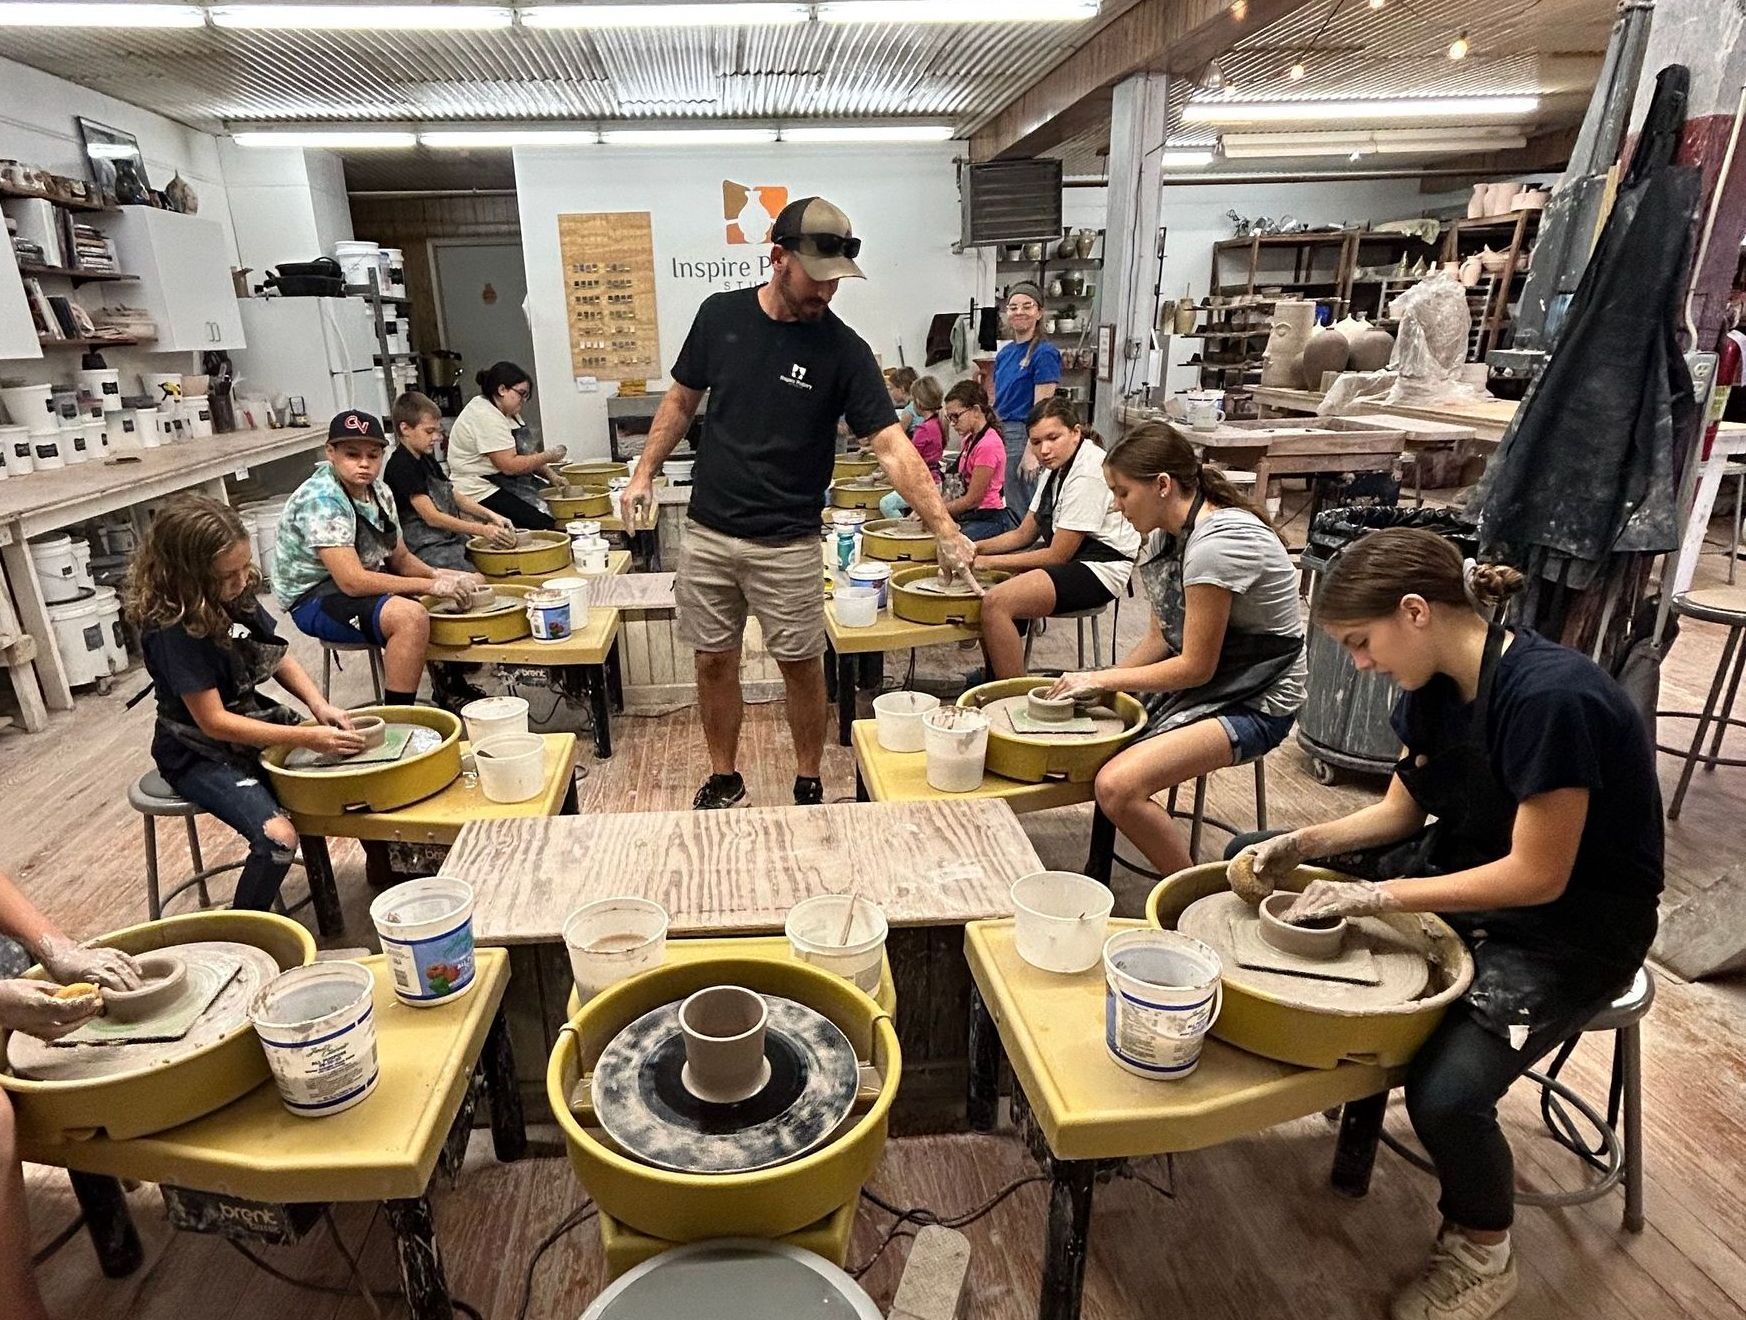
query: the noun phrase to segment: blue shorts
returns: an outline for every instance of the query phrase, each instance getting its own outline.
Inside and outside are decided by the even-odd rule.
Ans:
[[[1295,722],[1296,714],[1282,716],[1265,714],[1246,706],[1236,706],[1219,713],[1216,717],[1225,730],[1233,749],[1234,763],[1240,764],[1257,759],[1282,744]]]
[[[333,643],[382,646],[387,642],[381,629],[380,616],[389,596],[357,597],[342,594],[309,597],[292,608],[291,617],[301,631],[312,637]]]

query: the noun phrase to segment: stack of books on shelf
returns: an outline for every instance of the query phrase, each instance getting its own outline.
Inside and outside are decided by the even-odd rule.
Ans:
[[[112,241],[92,225],[75,222],[71,227],[73,267],[82,271],[113,274],[120,272]]]

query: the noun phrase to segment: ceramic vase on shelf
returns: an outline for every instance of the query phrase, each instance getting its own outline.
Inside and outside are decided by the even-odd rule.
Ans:
[[[1062,238],[1055,248],[1055,257],[1068,260],[1076,255],[1076,244],[1072,229],[1064,229]]]
[[[1466,216],[1471,219],[1483,218],[1487,213],[1490,185],[1485,183],[1474,184],[1472,196],[1467,205]]]

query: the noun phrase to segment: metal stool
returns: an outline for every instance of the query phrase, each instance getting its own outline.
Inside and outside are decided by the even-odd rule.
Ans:
[[[1600,1178],[1577,1191],[1549,1193],[1516,1192],[1517,1205],[1563,1208],[1595,1201],[1623,1182],[1625,1198],[1622,1226],[1632,1233],[1644,1229],[1641,1109],[1641,1055],[1640,1022],[1654,1003],[1656,982],[1648,967],[1642,967],[1624,992],[1586,1024],[1582,1031],[1561,1046],[1546,1070],[1529,1070],[1523,1075],[1541,1087],[1541,1114],[1552,1136],[1601,1174]],[[1603,1116],[1558,1077],[1583,1034],[1605,1031],[1615,1034],[1607,1113]],[[1380,1136],[1383,1143],[1413,1166],[1427,1172],[1436,1172],[1428,1159],[1386,1131]],[[1598,1135],[1598,1146],[1587,1146],[1565,1106],[1574,1108]]]
[[[336,653],[362,652],[367,653],[377,705],[384,702],[384,679],[381,649],[373,644],[361,643],[345,643],[322,640],[322,670],[321,689],[324,699],[331,700],[330,689],[332,669],[344,667],[336,658]]]
[[[202,909],[213,905],[206,881],[214,876],[244,867],[246,859],[208,867],[204,863],[197,828],[197,817],[204,814],[200,808],[183,798],[154,770],[142,775],[128,790],[129,804],[143,816],[148,913],[151,920],[160,920],[165,905],[187,889],[197,888]],[[192,874],[165,894],[160,894],[156,817],[184,817],[193,869]],[[283,913],[287,911],[281,900],[275,902],[275,910]]]
[[[1658,751],[1684,757],[1684,766],[1667,813],[1669,819],[1678,819],[1693,772],[1701,759],[1707,771],[1719,766],[1746,767],[1746,759],[1722,757],[1719,752],[1729,727],[1746,727],[1746,720],[1732,716],[1732,709],[1746,663],[1746,646],[1741,645],[1742,632],[1746,630],[1746,587],[1707,587],[1675,596],[1672,609],[1682,616],[1722,624],[1729,629],[1703,711],[1657,710],[1658,718],[1696,719],[1697,725],[1688,749],[1657,743]],[[1714,723],[1714,732],[1707,755],[1700,750]]]
[[[1029,670],[1033,643],[1037,634],[1043,630],[1042,625],[1051,620],[1072,620],[1076,622],[1077,632],[1077,668],[1083,670],[1087,668],[1085,643],[1086,620],[1090,622],[1093,663],[1100,663],[1101,641],[1101,617],[1104,611],[1104,606],[1091,609],[1053,615],[1046,619],[1031,620],[1026,630],[1024,653],[1025,670]]]
[[[1094,810],[1087,874],[1108,884],[1111,863],[1118,863],[1125,869],[1147,879],[1160,882],[1164,877],[1158,873],[1120,856],[1115,852],[1116,832],[1113,823],[1099,805]],[[1205,815],[1205,799],[1208,774],[1195,779],[1193,809],[1186,814],[1177,809],[1180,785],[1170,788],[1165,810],[1174,819],[1187,819],[1191,821],[1189,849],[1191,861],[1198,861],[1199,845],[1204,827],[1209,826],[1234,836],[1246,831],[1230,823]],[[1267,830],[1268,820],[1264,755],[1248,761],[1236,762],[1232,766],[1252,765],[1254,769],[1256,830]]]

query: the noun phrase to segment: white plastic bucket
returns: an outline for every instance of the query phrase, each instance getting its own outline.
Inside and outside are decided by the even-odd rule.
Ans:
[[[34,430],[53,425],[57,417],[54,405],[52,387],[46,384],[34,385],[0,387],[0,398],[12,423]]]
[[[486,739],[503,734],[527,734],[529,730],[529,702],[523,698],[512,696],[478,698],[463,706],[460,712],[465,726],[468,741],[475,746]]]
[[[574,541],[582,540],[591,542],[600,535],[601,525],[598,520],[586,519],[568,521],[565,525],[566,534]]]
[[[91,456],[89,434],[83,422],[63,423],[61,434],[61,454],[66,463],[70,465],[85,463]]]
[[[386,290],[389,295],[399,297],[405,295],[404,268],[405,264],[403,250],[394,248],[384,248],[381,253],[386,275]]]
[[[63,533],[56,533],[33,539],[29,543],[29,553],[45,602],[53,604],[76,600],[79,593],[78,568],[72,547],[72,537]]]
[[[879,592],[874,587],[839,587],[834,595],[835,611],[838,623],[845,628],[860,628],[871,627],[877,622],[879,611]]]
[[[29,428],[21,424],[0,425],[0,447],[5,448],[4,461],[8,473],[13,476],[28,475],[34,467]]]
[[[53,429],[45,427],[33,429],[29,437],[34,468],[39,471],[57,470],[66,466],[64,453],[66,445],[63,433],[56,425]]]
[[[70,602],[48,605],[46,610],[69,685],[78,686],[107,679],[111,671],[100,612],[93,592]]]
[[[525,609],[533,639],[542,642],[555,642],[567,639],[571,634],[570,599],[562,592],[541,587],[525,596]]]
[[[663,472],[674,485],[682,485],[692,483],[695,460],[670,460],[663,465]]]
[[[117,591],[112,587],[94,586],[94,599],[103,633],[105,652],[111,674],[120,674],[128,667],[129,659],[125,636],[121,622],[122,607]]]
[[[930,787],[943,792],[970,792],[980,787],[983,777],[989,726],[987,717],[979,711],[958,707],[941,707],[922,716],[926,757],[926,778]]]
[[[401,1002],[418,1008],[458,999],[472,988],[475,978],[475,952],[473,928],[474,890],[461,880],[438,876],[405,882],[381,892],[371,904],[370,913],[392,973],[396,995]]]
[[[529,733],[504,733],[473,743],[472,750],[481,789],[489,800],[502,803],[523,802],[538,795],[544,784],[544,743],[542,737]]]
[[[284,507],[283,502],[275,502],[255,511],[256,527],[255,535],[256,561],[266,582],[270,584],[276,557],[276,545],[278,530]]]
[[[185,397],[181,406],[182,415],[187,425],[188,439],[210,438],[214,433],[211,409],[207,395]]]
[[[140,426],[141,409],[123,408],[105,414],[106,448],[114,452],[136,451],[142,449],[145,445]],[[149,410],[155,417],[155,409]]]
[[[670,916],[660,904],[646,899],[628,896],[604,898],[583,905],[570,913],[563,926],[563,935],[577,992],[582,1003],[624,979],[662,964]]]
[[[1222,961],[1210,946],[1179,932],[1167,930],[1129,930],[1110,937],[1103,950],[1106,985],[1106,1050],[1117,1065],[1138,1076],[1171,1081],[1191,1075],[1198,1063],[1204,1038],[1222,1008]]]
[[[882,909],[870,900],[847,894],[823,894],[804,900],[789,910],[784,924],[794,957],[850,981],[866,993],[873,994],[879,989],[888,924]]]
[[[141,373],[142,391],[156,405],[160,407],[166,402],[180,399],[182,394],[182,373],[152,372],[154,373]]]
[[[114,369],[81,369],[75,375],[81,391],[100,403],[103,413],[120,412],[121,406],[120,372]]]
[[[333,252],[334,259],[340,264],[346,285],[374,287],[382,272],[382,251],[377,244],[358,240],[336,241]]]
[[[559,577],[549,579],[544,583],[545,589],[562,592],[568,598],[570,610],[569,625],[572,632],[578,631],[587,626],[589,611],[588,597],[589,589],[588,579],[580,577]]]
[[[890,577],[890,564],[877,561],[860,561],[849,565],[847,571],[849,583],[854,587],[874,588],[877,592],[879,610],[886,609],[888,602],[888,585]]]
[[[939,698],[927,693],[900,690],[881,694],[873,700],[878,745],[885,750],[895,752],[916,752],[925,749],[925,737],[922,721],[924,715],[940,706]]]
[[[369,970],[356,962],[329,961],[288,969],[263,986],[250,1006],[250,1016],[285,1107],[295,1115],[314,1118],[339,1113],[362,1102],[376,1087],[380,1074],[374,1019],[374,979]]]
[[[1046,972],[1078,973],[1094,967],[1100,959],[1114,896],[1110,888],[1082,874],[1059,871],[1043,871],[1019,878],[1009,890],[1015,913],[1015,942],[1018,953],[1028,963]]]
[[[90,542],[80,538],[71,538],[70,550],[74,561],[74,575],[76,584],[80,591],[91,590],[95,585],[91,576],[90,565],[92,550]]]
[[[177,429],[177,406],[175,401],[169,401],[156,407],[153,414],[153,429],[145,433],[144,440],[147,447],[157,447],[170,445],[175,442]]]

